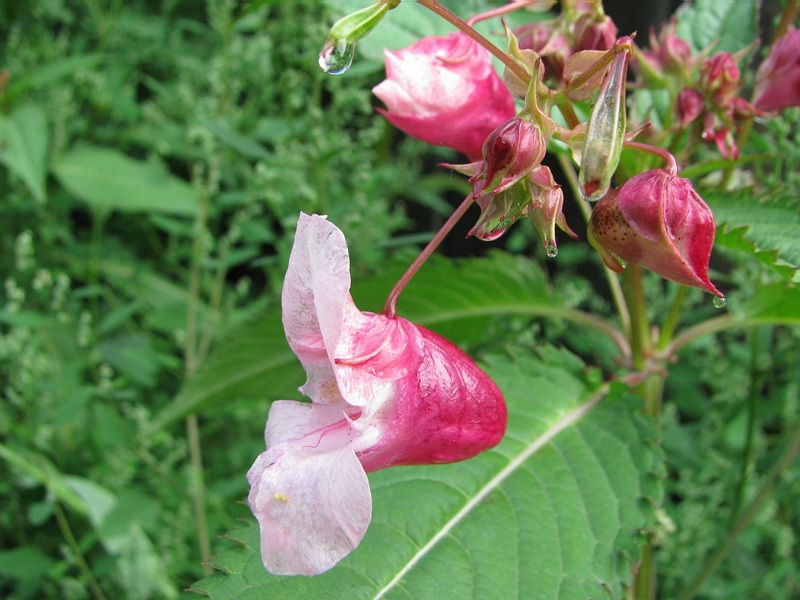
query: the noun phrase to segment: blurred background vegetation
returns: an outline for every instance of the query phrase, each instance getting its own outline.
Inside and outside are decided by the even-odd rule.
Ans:
[[[455,154],[403,137],[375,114],[370,88],[382,79],[380,55],[368,54],[343,77],[332,78],[316,68],[318,47],[343,8],[320,1],[148,0],[0,0],[0,193],[0,391],[0,596],[11,598],[177,598],[204,573],[200,540],[209,539],[212,553],[226,546],[218,537],[247,515],[245,471],[263,448],[263,423],[277,389],[248,390],[180,421],[189,410],[175,406],[185,378],[201,368],[215,345],[235,335],[265,309],[275,308],[298,211],[327,214],[348,235],[355,279],[369,282],[363,295],[378,298],[391,284],[385,261],[407,263],[464,194],[464,181],[434,168],[437,162],[459,160]],[[704,520],[739,491],[738,456],[748,444],[768,465],[784,422],[798,414],[800,346],[796,330],[765,328],[705,340],[691,347],[669,381],[673,402],[665,410],[665,446],[673,468],[663,555],[665,586],[679,589],[688,571],[719,539]],[[796,471],[777,488],[774,500],[715,578],[713,598],[748,597],[750,581],[761,580],[764,598],[789,598],[796,586],[799,477]],[[549,338],[613,370],[613,361],[597,356],[598,338],[557,321],[501,315],[464,342],[473,350],[490,350],[508,344],[529,346]],[[564,298],[602,316],[611,316],[610,303],[595,292],[603,286],[587,244],[564,244],[552,277]],[[544,258],[532,229],[520,227],[502,243],[506,249]],[[476,254],[488,247],[454,234],[445,249],[449,255]],[[757,398],[760,426],[752,439],[744,426],[750,399]],[[741,280],[769,280],[769,268],[751,260]],[[668,306],[662,281],[650,281],[653,311]],[[199,528],[191,498],[204,497],[207,522]],[[798,124],[788,121],[788,132],[775,132],[779,139],[790,139]],[[464,14],[486,2],[459,3]],[[294,372],[280,389],[296,387]],[[704,301],[696,315],[714,311]],[[659,7],[666,17],[675,3]],[[213,374],[201,383],[213,388]]]

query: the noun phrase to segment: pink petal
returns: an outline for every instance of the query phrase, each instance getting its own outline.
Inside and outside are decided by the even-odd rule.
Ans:
[[[330,569],[358,545],[366,532],[371,516],[371,497],[367,476],[352,447],[353,430],[347,420],[343,420],[296,439],[277,444],[258,456],[247,475],[251,488],[247,501],[260,526],[262,559],[267,570],[276,575],[315,575]],[[314,413],[326,406],[281,402],[277,410],[271,411],[270,418],[286,416],[294,425],[305,419],[309,422],[324,421],[331,416],[330,412],[322,417]],[[289,432],[290,426],[280,428],[282,433]]]

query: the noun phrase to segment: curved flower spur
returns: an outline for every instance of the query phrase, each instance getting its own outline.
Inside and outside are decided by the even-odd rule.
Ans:
[[[282,575],[316,575],[329,569],[361,543],[371,517],[371,496],[366,473],[389,466],[454,462],[471,457],[499,443],[506,429],[506,410],[501,391],[469,357],[449,341],[404,319],[358,311],[350,295],[349,255],[343,233],[323,216],[301,214],[282,293],[283,322],[288,342],[303,365],[309,379],[301,389],[313,402],[275,401],[270,409],[265,436],[267,447],[247,473],[251,488],[248,501],[260,525],[262,561],[270,572]]]

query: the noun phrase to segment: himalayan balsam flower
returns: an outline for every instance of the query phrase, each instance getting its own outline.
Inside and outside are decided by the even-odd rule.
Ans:
[[[768,56],[760,65],[757,72],[754,93],[754,104],[757,109],[764,111],[777,111],[794,106],[800,106],[800,29],[791,29],[773,45]]]
[[[301,389],[313,402],[275,401],[270,409],[265,435],[267,447],[247,473],[250,484],[249,504],[260,525],[262,559],[269,572],[282,575],[316,575],[331,568],[359,544],[371,519],[371,496],[366,472],[397,465],[445,463],[466,459],[497,444],[505,433],[506,411],[501,391],[461,350],[443,338],[404,319],[360,312],[350,297],[349,255],[343,233],[322,216],[301,215],[282,293],[283,322],[289,344],[305,368],[308,380]]]
[[[395,52],[385,51],[385,59],[387,79],[373,88],[373,93],[386,104],[387,110],[378,109],[391,123],[406,133],[430,144],[449,147],[465,154],[473,160],[480,158],[483,142],[495,128],[512,117],[516,111],[513,97],[493,68],[488,52],[465,34],[455,33],[445,37],[426,37],[408,47]]]
[[[596,204],[592,213],[589,230],[589,239],[601,254],[607,266],[619,273],[622,269],[615,256],[628,263],[640,265],[653,271],[663,277],[684,285],[694,286],[720,297],[724,296],[708,279],[708,266],[715,235],[715,225],[712,212],[694,189],[690,181],[661,169],[655,169],[636,176],[610,192]]]

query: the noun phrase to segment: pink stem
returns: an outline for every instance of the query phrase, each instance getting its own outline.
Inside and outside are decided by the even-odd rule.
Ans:
[[[676,160],[673,154],[662,148],[630,140],[625,140],[623,145],[637,150],[655,155],[663,159],[666,164],[665,166],[667,171],[668,171],[673,175],[678,175],[678,169]]]
[[[389,294],[381,314],[391,318],[396,318],[396,307],[397,301],[404,288],[415,275],[420,268],[437,248],[456,223],[464,214],[474,200],[472,193],[470,193],[453,213],[397,282]]]
[[[466,24],[472,27],[479,22],[503,15],[511,12],[530,4],[532,0],[516,0],[502,7],[484,12],[474,16],[467,20]]]
[[[507,66],[522,82],[526,84],[530,82],[530,76],[525,69],[491,42],[450,11],[442,6],[435,0],[416,0],[416,2],[445,19],[485,48]]]

